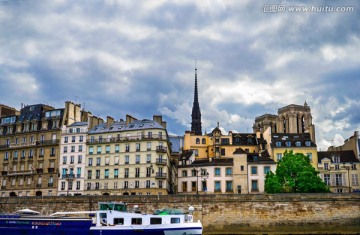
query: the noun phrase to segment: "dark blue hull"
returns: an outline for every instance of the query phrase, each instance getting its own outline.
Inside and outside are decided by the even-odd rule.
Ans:
[[[0,218],[0,234],[3,235],[65,235],[72,234],[76,235],[89,234],[89,231],[92,224],[92,221],[88,219],[80,220],[73,220],[51,219],[37,219],[15,218],[13,219],[9,218]]]

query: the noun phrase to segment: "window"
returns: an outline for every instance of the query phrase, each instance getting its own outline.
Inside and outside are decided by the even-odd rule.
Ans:
[[[97,146],[97,153],[100,154],[101,154],[102,150],[102,147],[101,146]]]
[[[124,174],[124,178],[129,178],[129,168],[125,168]]]
[[[142,223],[142,218],[132,218],[131,220],[131,224],[134,225],[141,225]]]
[[[215,168],[215,176],[220,176],[221,174],[221,169],[219,168]]]
[[[221,192],[221,182],[219,181],[215,181],[214,184],[214,191],[217,192]]]
[[[70,164],[74,164],[74,156],[70,156]]]
[[[251,169],[251,173],[252,175],[256,175],[257,173],[257,166],[252,166]]]
[[[64,146],[63,151],[65,153],[67,153],[67,146]]]
[[[281,147],[281,142],[280,141],[276,141],[276,147]]]
[[[206,144],[206,139],[204,138],[202,138],[202,144]]]
[[[311,145],[311,141],[305,141],[305,145],[308,147],[312,146]]]
[[[335,170],[339,170],[340,168],[340,166],[339,165],[335,165]]]
[[[88,166],[92,166],[92,158],[89,158],[88,161]]]
[[[115,153],[119,153],[120,151],[120,146],[119,145],[115,145]]]
[[[89,179],[93,178],[92,177],[92,170],[88,170],[87,177]]]
[[[79,136],[79,142],[83,142],[83,136]]]
[[[100,170],[96,170],[96,179],[100,179]]]
[[[129,164],[129,155],[125,155],[125,164]]]
[[[188,171],[184,170],[182,172],[182,177],[187,177],[187,172]]]
[[[232,174],[232,169],[233,168],[230,167],[226,168],[226,174],[227,176],[231,176]]]
[[[110,153],[110,145],[107,145],[106,148],[106,153]]]
[[[76,141],[76,137],[74,136],[72,136],[72,142],[75,142]]]
[[[92,155],[94,150],[93,146],[90,146],[89,149],[89,155]]]
[[[200,139],[198,138],[196,138],[196,144],[200,144]]]
[[[68,143],[68,137],[64,137],[64,143]]]
[[[118,178],[119,169],[118,171],[118,169],[114,169],[114,178]]]
[[[265,175],[269,173],[270,171],[270,166],[264,166],[264,173]]]
[[[146,180],[146,188],[150,188],[151,185],[150,182],[151,184],[150,180]]]
[[[82,152],[83,148],[82,144],[81,146],[80,144],[78,147],[78,152]]]
[[[300,147],[301,146],[301,142],[300,141],[296,141],[295,143],[297,147]]]
[[[105,169],[104,173],[105,175],[105,179],[108,179],[109,177],[109,169]]]
[[[140,155],[136,155],[136,164],[140,164]]]
[[[329,170],[329,163],[324,163],[324,168],[325,170]]]
[[[97,160],[96,165],[99,166],[100,166],[101,162],[101,158],[99,157],[95,160]]]
[[[244,171],[244,166],[242,164],[240,167],[241,172],[242,171]]]
[[[75,152],[75,146],[71,146],[71,152]]]
[[[308,153],[306,154],[309,158],[310,162],[312,162],[312,153]]]
[[[136,143],[136,152],[139,152],[141,150],[140,147],[140,143]]]
[[[342,174],[335,174],[335,178],[336,186],[342,186],[343,185],[342,182]]]
[[[277,153],[277,159],[278,161],[282,159],[282,153]]]
[[[63,164],[67,164],[67,156],[63,156]]]
[[[117,156],[115,156],[114,160],[114,164],[117,165],[119,164],[119,157]]]
[[[162,218],[150,218],[150,224],[162,224]]]
[[[80,184],[81,186],[80,182],[81,181],[76,181],[76,190],[80,190]]]
[[[354,186],[358,186],[359,184],[358,178],[358,174],[352,174],[351,179],[352,177],[352,183],[350,183]]]
[[[221,155],[224,156],[225,156],[225,148],[221,148]]]
[[[146,162],[149,163],[151,163],[151,154],[147,154],[147,158]]]
[[[330,186],[330,174],[324,174],[324,183],[329,186]]]
[[[226,192],[232,192],[233,190],[233,182],[231,181],[226,181]]]
[[[187,192],[187,182],[182,182],[182,192]]]
[[[252,186],[251,191],[254,192],[258,192],[259,191],[258,186],[258,181],[256,180],[252,180],[251,183],[251,188]]]
[[[286,141],[285,144],[288,148],[289,147],[291,146],[291,142],[290,141]]]
[[[130,150],[130,146],[131,145],[127,144],[125,146],[125,152],[129,152]]]
[[[180,223],[180,218],[171,218],[171,223],[174,224]]]
[[[114,225],[123,225],[124,223],[124,218],[114,218]]]
[[[196,190],[197,184],[196,186],[196,181],[192,181],[191,184],[192,188],[192,192],[195,192]]]
[[[139,188],[140,183],[137,179],[135,182],[135,188]]]
[[[135,177],[138,177],[136,178],[140,177],[140,168],[135,168]]]
[[[147,150],[150,151],[151,149],[151,142],[147,142]]]

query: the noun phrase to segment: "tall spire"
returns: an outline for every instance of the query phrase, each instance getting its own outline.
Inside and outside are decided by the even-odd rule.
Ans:
[[[191,131],[195,132],[196,135],[202,135],[201,119],[201,115],[199,103],[198,98],[198,93],[197,76],[197,72],[196,59],[195,61],[195,81],[194,94],[194,98],[192,111],[192,115]]]

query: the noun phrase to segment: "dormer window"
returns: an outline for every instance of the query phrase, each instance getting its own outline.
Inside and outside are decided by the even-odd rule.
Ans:
[[[276,141],[276,145],[277,147],[281,147],[281,142],[280,141]]]
[[[300,141],[296,141],[295,143],[297,147],[300,147],[301,146],[301,142]]]
[[[285,144],[288,148],[289,147],[291,146],[291,142],[290,141],[286,141]]]
[[[308,147],[312,146],[311,145],[311,141],[305,141],[305,145]]]

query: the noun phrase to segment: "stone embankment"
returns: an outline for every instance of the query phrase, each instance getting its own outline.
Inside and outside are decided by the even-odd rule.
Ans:
[[[45,214],[49,214],[60,211],[97,210],[97,203],[103,201],[122,201],[132,205],[138,205],[141,210],[146,213],[152,213],[155,209],[168,208],[179,208],[186,211],[190,205],[195,208],[194,219],[202,221],[204,228],[204,234],[236,234],[259,233],[279,233],[283,230],[287,232],[304,225],[303,234],[309,233],[308,229],[313,229],[328,231],[333,228],[338,229],[340,233],[355,233],[360,230],[360,194],[265,194],[263,195],[168,195],[150,196],[146,195],[126,196],[89,196],[47,197],[22,197],[0,198],[0,212],[13,212],[19,209],[27,208],[39,211]]]

